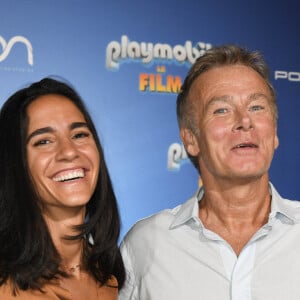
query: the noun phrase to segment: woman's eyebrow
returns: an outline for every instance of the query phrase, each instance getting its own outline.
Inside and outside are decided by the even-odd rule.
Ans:
[[[82,127],[88,127],[87,123],[85,122],[74,122],[72,123],[71,123],[69,127],[70,129],[70,130]]]
[[[56,131],[51,127],[49,126],[50,127],[45,127],[37,129],[30,134],[29,135],[26,140],[26,144],[28,144],[31,139],[36,136],[47,133],[52,133]],[[72,130],[78,128],[84,127],[87,128],[87,123],[83,122],[74,122],[69,125],[69,129]]]
[[[26,144],[28,144],[31,139],[36,136],[46,133],[53,133],[54,131],[55,130],[51,127],[42,127],[44,128],[39,128],[35,130],[31,133],[28,136],[26,140]]]

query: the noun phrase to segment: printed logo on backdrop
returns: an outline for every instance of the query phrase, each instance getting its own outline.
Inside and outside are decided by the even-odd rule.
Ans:
[[[203,42],[198,42],[194,44],[190,41],[185,41],[185,44],[172,46],[167,43],[159,43],[130,41],[127,35],[123,35],[120,41],[112,41],[107,45],[106,52],[106,68],[111,71],[118,71],[121,65],[127,63],[141,63],[142,66],[147,67],[153,66],[155,63],[155,71],[151,73],[143,72],[138,75],[138,84],[140,92],[156,93],[177,94],[181,88],[182,82],[182,77],[175,74],[167,74],[167,69],[166,65],[170,66],[171,65],[190,67],[198,57],[204,54],[213,45]]]
[[[26,68],[25,65],[33,66],[34,62],[33,61],[33,48],[31,43],[26,37],[22,36],[15,36],[11,38],[7,41],[0,35],[0,69],[5,71],[22,72],[32,72],[32,68]],[[13,50],[15,48],[21,44],[23,47],[22,56],[21,58],[24,63],[24,66],[23,65],[19,65],[20,63],[19,62],[17,66],[6,66],[8,65],[3,66],[3,63],[9,59],[9,57],[11,62],[14,58],[13,57],[11,61],[11,56],[14,56],[15,54]]]
[[[178,143],[174,143],[170,145],[168,151],[168,170],[171,171],[175,171],[179,170],[182,164],[190,161],[188,157],[187,153],[183,145]],[[202,186],[202,179],[199,175],[198,182],[199,186]]]
[[[300,82],[300,72],[290,71],[276,70],[274,74],[275,80],[287,80],[291,82]]]
[[[212,44],[201,41],[194,43],[188,40],[182,44],[173,46],[167,43],[159,43],[131,41],[127,35],[122,35],[120,41],[113,41],[109,42],[106,48],[106,68],[110,71],[117,71],[125,64],[136,63],[140,63],[142,67],[149,69],[149,67],[154,67],[154,71],[150,73],[148,72],[142,72],[138,74],[138,81],[139,91],[146,93],[152,93],[177,94],[180,90],[183,80],[180,75],[167,73],[167,67],[174,66],[189,68],[195,61],[199,57],[212,47]],[[170,171],[177,171],[185,163],[189,161],[186,151],[183,145],[175,142],[169,146],[167,154],[167,169]]]
[[[169,147],[167,157],[167,166],[168,170],[173,171],[179,170],[181,165],[186,162],[188,161],[188,156],[183,144],[176,143],[172,143]]]

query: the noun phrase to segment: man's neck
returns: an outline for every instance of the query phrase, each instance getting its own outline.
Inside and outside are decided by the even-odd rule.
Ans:
[[[269,192],[268,177],[259,180],[240,185],[216,184],[211,185],[204,181],[204,196],[199,205],[199,216],[205,227],[218,234],[231,245],[237,256],[242,249],[256,232],[260,228],[267,222],[271,205],[271,197]]]

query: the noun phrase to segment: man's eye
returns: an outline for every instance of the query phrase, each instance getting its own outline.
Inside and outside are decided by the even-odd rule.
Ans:
[[[229,111],[228,110],[227,108],[226,108],[219,108],[215,110],[214,109],[214,114],[223,114]]]
[[[263,106],[259,105],[255,105],[251,107],[250,110],[253,111],[257,111],[262,110],[265,108]]]

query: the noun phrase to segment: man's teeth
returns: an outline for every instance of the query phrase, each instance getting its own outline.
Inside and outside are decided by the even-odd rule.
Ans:
[[[53,178],[54,181],[59,182],[75,179],[79,178],[83,178],[84,176],[84,171],[82,170],[75,170],[77,171],[72,171],[66,174],[57,176]]]
[[[249,147],[253,148],[256,147],[254,144],[240,144],[236,146],[236,148],[240,148]]]

